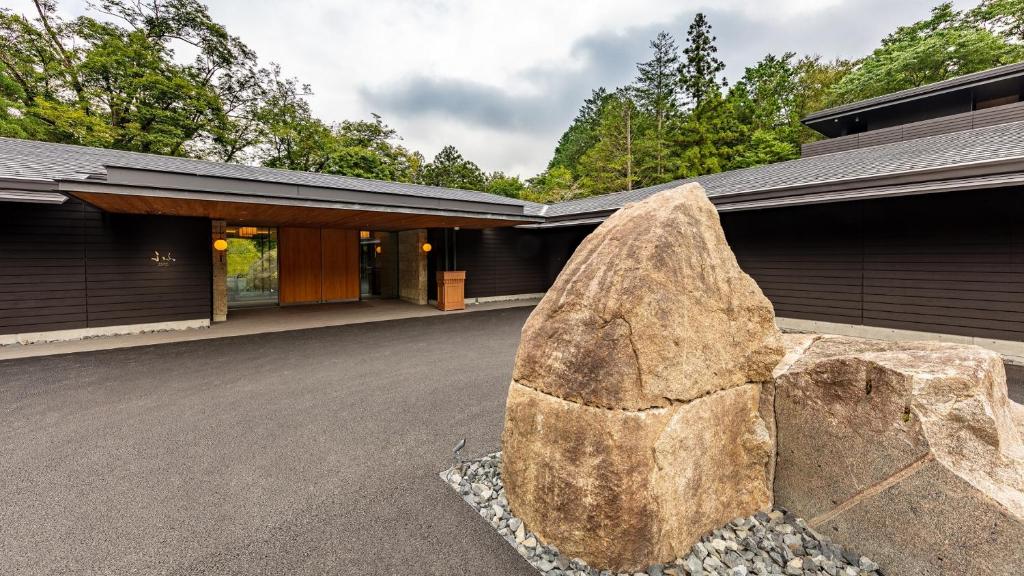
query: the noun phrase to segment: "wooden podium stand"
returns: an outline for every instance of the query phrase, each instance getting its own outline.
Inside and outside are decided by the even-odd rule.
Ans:
[[[437,308],[442,311],[461,310],[465,309],[464,296],[464,288],[466,273],[465,271],[436,271],[437,291]]]

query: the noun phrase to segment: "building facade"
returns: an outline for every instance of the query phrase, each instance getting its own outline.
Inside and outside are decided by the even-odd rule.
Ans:
[[[546,206],[475,192],[286,171],[0,138],[0,344],[153,329],[190,327],[228,320],[233,308],[390,298],[425,304],[436,297],[434,273],[444,270],[466,270],[466,297],[471,301],[543,294],[585,235],[618,208],[689,180]],[[759,282],[784,327],[889,338],[936,338],[979,343],[1001,352],[1011,361],[1024,360],[1024,66],[1020,63],[820,112],[804,120],[827,138],[805,146],[801,159],[697,178],[719,210],[725,232],[743,268]]]

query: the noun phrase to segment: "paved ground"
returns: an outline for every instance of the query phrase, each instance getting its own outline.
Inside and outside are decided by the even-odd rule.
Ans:
[[[0,362],[0,574],[530,574],[533,570],[437,478],[457,438],[467,435],[470,456],[498,449],[505,393],[520,329],[530,309],[516,309],[346,326]]]
[[[235,336],[253,335],[266,333],[433,316],[441,316],[535,305],[539,298],[520,299],[467,304],[466,310],[443,312],[432,306],[411,304],[397,299],[374,299],[352,302],[242,309],[229,311],[229,321],[217,323],[205,328],[106,336],[55,342],[43,342],[26,345],[0,345],[0,361],[11,359],[123,348]]]

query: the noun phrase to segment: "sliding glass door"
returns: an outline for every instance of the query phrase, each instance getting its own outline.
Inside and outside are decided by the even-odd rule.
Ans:
[[[277,229],[268,227],[242,226],[228,225],[227,230],[227,282],[229,307],[274,305],[278,303],[279,283],[277,237]]]
[[[361,299],[374,298],[398,298],[398,274],[397,233],[377,231],[364,231],[360,231],[360,295]]]

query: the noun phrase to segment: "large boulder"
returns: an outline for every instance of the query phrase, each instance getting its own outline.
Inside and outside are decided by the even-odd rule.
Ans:
[[[622,208],[585,239],[525,325],[509,393],[503,441],[503,477],[510,508],[543,540],[595,566],[621,571],[634,570],[684,554],[700,536],[730,520],[770,506],[773,447],[770,428],[771,394],[763,389],[782,355],[781,337],[774,323],[773,308],[750,277],[741,271],[726,242],[716,211],[700,186],[692,183]]]
[[[741,270],[725,238],[716,210],[697,183],[660,193],[619,210],[583,241],[524,326],[513,375],[517,383],[578,403],[616,408],[639,409],[689,401],[710,393],[751,382],[768,381],[782,351],[773,308],[752,278]]]
[[[1024,566],[1024,441],[1020,406],[1008,401],[1003,364],[999,354],[974,346],[932,342],[885,342],[843,337],[801,337],[786,337],[790,353],[777,372],[775,403],[778,453],[774,488],[776,503],[809,520],[812,526],[840,543],[870,556],[893,574],[1012,574]]]

